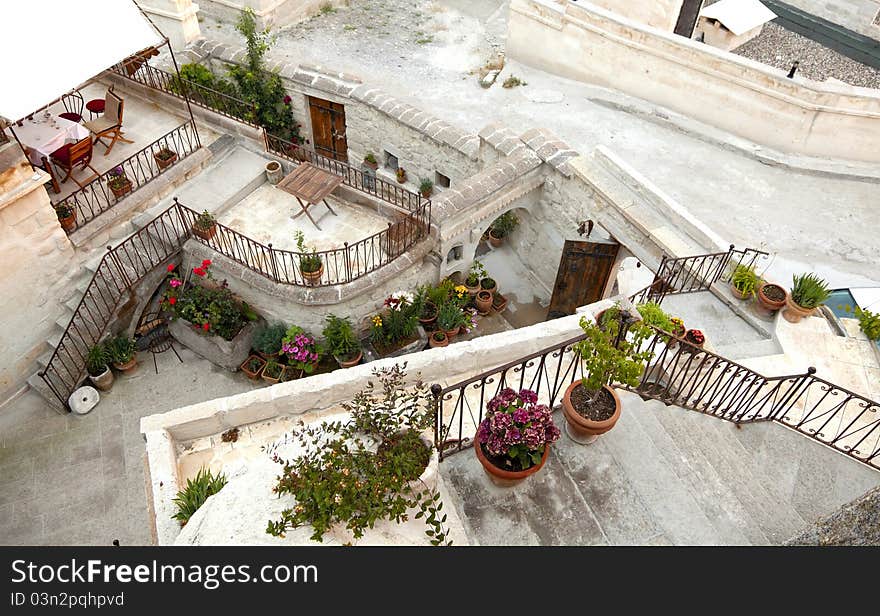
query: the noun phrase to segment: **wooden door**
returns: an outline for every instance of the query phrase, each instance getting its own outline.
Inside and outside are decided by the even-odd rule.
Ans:
[[[577,307],[592,303],[601,299],[612,271],[620,245],[614,242],[601,243],[576,240],[566,240],[562,253],[548,313],[548,319],[574,314]]]
[[[684,0],[682,4],[676,25],[674,29],[674,34],[688,38],[692,37],[704,0]]]
[[[309,107],[312,126],[312,142],[317,153],[347,163],[347,152],[346,123],[344,105],[313,97],[309,97]]]

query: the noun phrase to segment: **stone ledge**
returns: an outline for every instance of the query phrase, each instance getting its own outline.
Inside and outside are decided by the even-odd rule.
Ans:
[[[880,546],[880,487],[877,487],[809,527],[784,544],[790,546]]]

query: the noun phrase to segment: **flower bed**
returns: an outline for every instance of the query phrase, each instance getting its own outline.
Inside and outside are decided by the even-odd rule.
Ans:
[[[168,330],[174,338],[208,360],[231,371],[237,371],[250,353],[257,317],[247,304],[235,297],[227,287],[225,281],[218,283],[210,274],[211,260],[204,260],[200,266],[194,267],[183,280],[173,265],[168,266],[168,285],[162,300],[162,308],[172,313],[173,317]]]

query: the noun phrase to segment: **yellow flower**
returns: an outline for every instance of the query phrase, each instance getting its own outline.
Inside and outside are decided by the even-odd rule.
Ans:
[[[468,288],[463,285],[457,285],[454,289],[457,293],[462,294],[467,293],[467,289]]]
[[[376,316],[372,317],[372,321],[373,325],[377,327],[381,327],[382,325],[382,319],[380,315],[374,315]]]

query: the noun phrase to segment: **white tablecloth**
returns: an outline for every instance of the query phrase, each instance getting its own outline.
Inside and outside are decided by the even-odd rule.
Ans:
[[[51,154],[66,143],[79,141],[89,135],[88,129],[77,123],[54,115],[47,119],[41,112],[39,115],[35,115],[33,120],[24,120],[22,126],[13,125],[12,127],[21,143],[25,147],[28,157],[33,164],[40,165],[43,155],[48,159]]]

